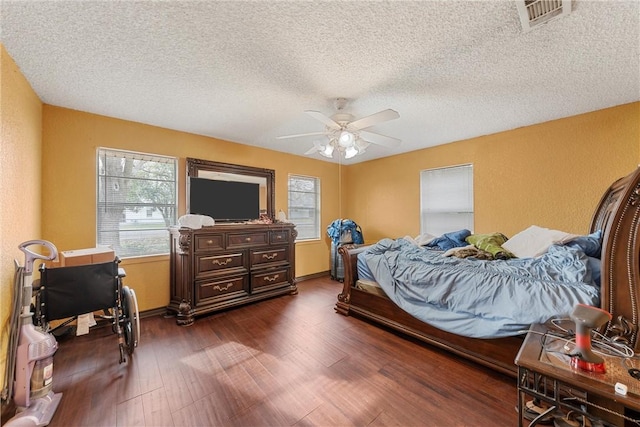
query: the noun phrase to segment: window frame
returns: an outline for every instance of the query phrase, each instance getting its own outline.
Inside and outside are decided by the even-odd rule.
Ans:
[[[96,246],[110,246],[115,250],[118,257],[122,259],[148,257],[167,255],[170,251],[169,227],[177,225],[178,211],[178,195],[179,189],[178,166],[178,157],[105,147],[97,147],[96,152],[96,234]],[[169,183],[172,193],[173,201],[159,204],[152,201],[138,201],[123,200],[110,204],[107,199],[108,190],[107,183],[118,178],[118,176],[111,175],[106,167],[102,171],[101,162],[108,157],[113,157],[122,159],[143,160],[169,164],[172,166],[172,180],[151,179],[150,181],[161,183]],[[160,214],[161,218],[155,218],[158,223],[160,219],[165,222],[157,227],[133,227],[126,230],[122,230],[122,223],[127,221],[120,222],[117,230],[108,230],[100,212],[106,212],[110,206],[122,206],[122,215],[126,216],[126,207],[135,207],[138,211],[143,224],[147,218],[147,210],[151,208],[155,211],[159,205],[170,211],[169,215]],[[149,232],[161,232],[166,233],[166,246],[159,250],[141,251],[137,253],[124,251],[121,247],[113,247],[113,241],[102,237],[111,231],[116,233],[118,242],[122,241],[120,232],[140,231],[143,230]],[[122,178],[133,181],[146,178],[127,177],[123,176]],[[145,238],[132,238],[131,241],[143,242]],[[101,181],[106,184],[101,189]],[[137,223],[132,218],[133,224]]]
[[[296,242],[302,242],[317,241],[322,238],[321,223],[321,180],[319,177],[289,173],[287,183],[287,196],[289,216],[288,221],[296,225],[296,230],[298,233],[296,238]],[[302,237],[300,231],[299,225],[291,217],[292,210],[291,197],[291,178],[313,181],[314,185],[315,203],[315,236],[311,237]],[[303,209],[305,207],[296,207],[299,209]],[[307,194],[311,194],[311,192],[303,192]]]

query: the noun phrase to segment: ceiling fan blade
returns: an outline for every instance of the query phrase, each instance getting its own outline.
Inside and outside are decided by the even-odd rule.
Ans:
[[[401,140],[391,137],[387,136],[364,130],[359,132],[360,138],[368,142],[369,142],[391,148],[396,147],[400,144]]]
[[[347,129],[355,131],[362,129],[375,125],[375,124],[399,118],[399,113],[391,109],[387,109],[371,115],[362,118],[354,121],[348,124]]]
[[[329,133],[325,132],[311,132],[313,133],[293,134],[294,135],[277,136],[276,139],[285,139],[302,137],[311,136],[326,135]]]
[[[314,153],[318,151],[319,151],[319,147],[315,145],[313,147],[304,153],[304,155],[309,155]]]
[[[331,129],[332,129],[336,130],[341,128],[341,126],[333,120],[325,115],[317,111],[309,110],[308,110],[304,112],[317,120],[321,122]]]

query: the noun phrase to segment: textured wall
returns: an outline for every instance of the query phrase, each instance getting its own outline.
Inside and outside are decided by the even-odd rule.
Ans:
[[[276,211],[280,209],[287,211],[287,182],[289,173],[320,177],[323,190],[322,207],[322,224],[327,224],[339,215],[338,191],[339,177],[337,165],[305,157],[300,157],[214,139],[52,106],[45,104],[43,112],[43,175],[43,209],[46,214],[42,218],[43,235],[63,250],[91,247],[96,243],[96,215],[95,211],[96,189],[95,168],[97,147],[107,147],[179,157],[179,215],[185,214],[185,158],[190,157],[274,169],[276,173]],[[127,271],[127,283],[135,289],[141,310],[163,307],[169,300],[169,265],[167,256],[124,260],[123,265]],[[323,231],[321,241],[299,243],[296,248],[296,276],[302,276],[328,270],[328,239]]]
[[[586,233],[595,206],[604,191],[613,180],[629,173],[637,167],[640,159],[640,103],[634,103],[449,144],[350,166],[347,170],[349,199],[347,213],[362,226],[367,241],[375,241],[383,237],[401,237],[407,234],[416,235],[420,232],[419,211],[419,176],[421,170],[468,163],[474,164],[475,232],[502,232],[510,236],[532,224],[577,233]]]
[[[586,231],[593,208],[601,193],[612,180],[634,168],[639,157],[638,148],[639,126],[637,118],[640,103],[614,108],[355,165],[341,168],[333,164],[131,122],[45,105],[43,115],[43,194],[43,237],[52,241],[62,250],[94,246],[95,237],[95,149],[101,146],[176,156],[180,158],[179,179],[184,179],[184,158],[193,157],[276,169],[276,209],[287,209],[287,174],[294,173],[320,177],[322,182],[322,227],[337,217],[350,217],[362,225],[367,241],[419,233],[419,170],[463,163],[473,163],[475,176],[476,232],[499,231],[512,234],[532,224],[576,232]],[[166,257],[125,260],[129,282],[136,290],[143,310],[161,307],[168,301],[168,263]],[[300,276],[326,271],[328,267],[328,241],[323,231],[323,240],[296,245],[296,273]],[[185,212],[184,180],[180,186],[180,214]],[[73,206],[89,206],[82,211]]]
[[[1,311],[4,327],[13,277],[13,259],[22,257],[16,246],[25,239],[42,238],[52,241],[62,250],[95,246],[95,154],[97,147],[119,148],[179,157],[180,200],[179,213],[185,213],[184,177],[186,156],[276,169],[276,209],[287,209],[287,175],[291,173],[320,177],[322,188],[322,239],[318,242],[300,243],[296,249],[296,274],[303,276],[328,270],[329,243],[323,228],[337,217],[350,217],[362,225],[367,241],[419,232],[419,170],[465,163],[474,163],[476,216],[475,230],[479,232],[500,231],[510,235],[532,224],[579,233],[586,231],[593,208],[602,192],[612,180],[629,172],[640,162],[640,103],[631,104],[355,165],[344,167],[306,157],[299,157],[209,138],[42,104],[9,56],[2,48],[2,169],[0,214],[1,234]],[[169,298],[168,257],[161,257],[126,260],[127,282],[136,289],[142,310],[165,306]]]
[[[41,175],[41,134],[42,104],[4,47],[0,44],[0,109],[1,113],[0,145],[0,225],[0,318],[2,329],[2,343],[0,351],[0,372],[4,373],[6,358],[10,317],[14,284],[14,259],[24,266],[24,255],[18,248],[19,244],[28,240],[41,238],[40,231],[41,205],[40,201]]]

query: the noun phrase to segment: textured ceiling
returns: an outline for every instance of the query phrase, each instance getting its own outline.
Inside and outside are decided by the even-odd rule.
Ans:
[[[335,112],[333,99],[344,96],[350,100],[345,110],[358,118],[389,108],[399,111],[400,118],[368,129],[403,140],[397,149],[371,145],[363,155],[343,162],[353,163],[533,124],[640,100],[640,1],[574,1],[572,14],[523,33],[514,1],[285,1],[1,1],[1,41],[44,103],[302,155],[313,145],[314,137],[285,140],[274,139],[279,135],[323,131],[323,124],[304,114],[303,110],[318,110],[329,116]]]

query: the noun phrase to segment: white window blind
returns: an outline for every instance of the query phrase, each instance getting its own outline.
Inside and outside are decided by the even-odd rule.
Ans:
[[[473,231],[474,225],[473,180],[473,165],[468,165],[458,166],[421,171],[420,179],[421,189],[421,234],[427,233],[438,236],[447,232],[463,229]]]
[[[169,236],[168,227],[176,224],[177,202],[177,162],[175,158],[156,155],[101,148],[97,151],[97,244],[112,247],[120,258],[161,254],[169,253]]]
[[[297,236],[296,241],[320,239],[320,179],[315,177],[311,177],[295,175],[289,175],[288,180],[288,220],[296,225]]]

